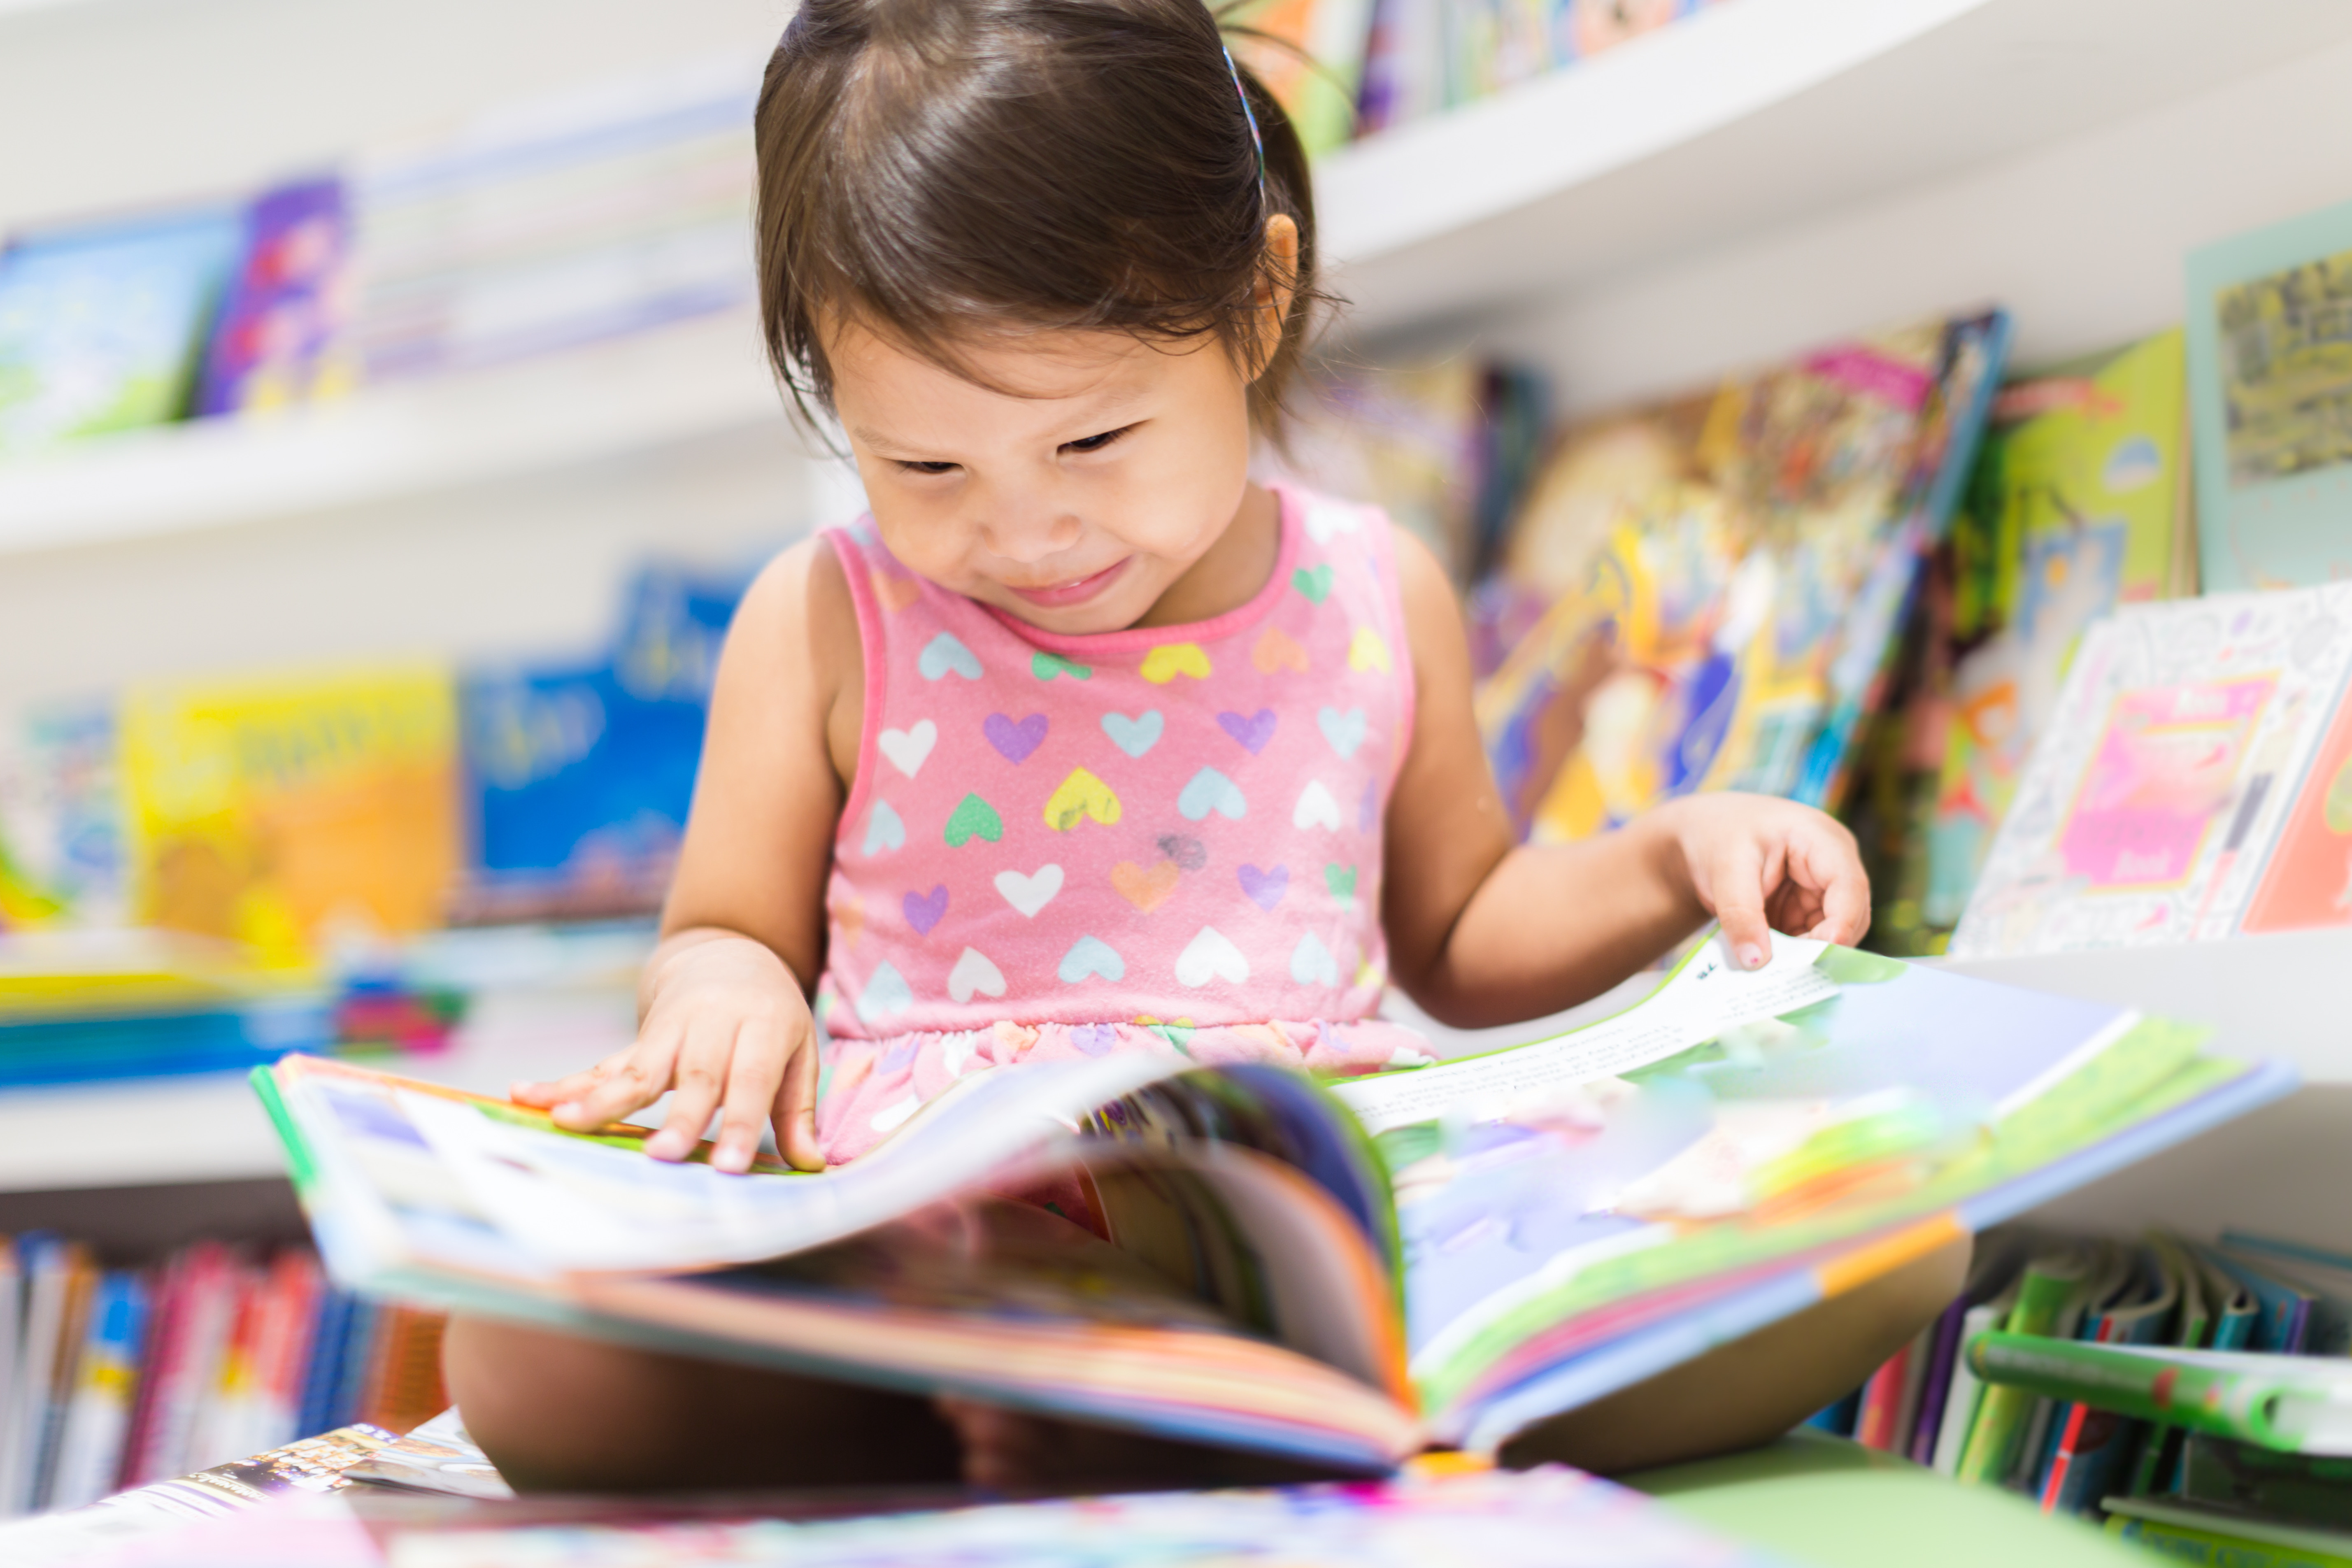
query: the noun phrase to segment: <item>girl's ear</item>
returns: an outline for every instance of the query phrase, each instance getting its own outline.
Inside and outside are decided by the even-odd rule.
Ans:
[[[1288,214],[1275,214],[1266,220],[1264,245],[1253,299],[1251,363],[1255,367],[1253,381],[1272,364],[1282,342],[1288,311],[1297,289],[1300,245],[1298,226]]]

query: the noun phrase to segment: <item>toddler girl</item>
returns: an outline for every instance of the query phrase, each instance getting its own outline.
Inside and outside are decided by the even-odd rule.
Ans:
[[[772,59],[758,112],[760,275],[771,355],[801,406],[838,418],[870,499],[868,517],[780,556],[745,598],[721,660],[696,799],[635,1047],[583,1073],[516,1094],[584,1130],[676,1092],[651,1153],[682,1158],[718,1113],[717,1165],[742,1171],[770,1123],[787,1159],[808,1169],[857,1157],[959,1076],[1013,1063],[1131,1051],[1350,1072],[1427,1059],[1423,1040],[1374,1013],[1391,983],[1449,1024],[1492,1025],[1556,1011],[1608,988],[1715,914],[1743,962],[1761,963],[1773,928],[1850,943],[1867,925],[1867,889],[1849,835],[1814,810],[1729,794],[1675,800],[1615,835],[1566,847],[1516,847],[1473,725],[1468,660],[1454,595],[1431,555],[1371,509],[1249,479],[1252,436],[1270,431],[1319,293],[1307,168],[1282,110],[1229,57],[1201,0],[804,0]],[[951,1477],[1134,1479],[1176,1450],[909,1399],[466,1321],[451,1328],[447,1371],[470,1428],[518,1482],[577,1486],[814,1483]],[[1541,1449],[1602,1464],[1640,1463],[1769,1436],[1854,1384],[1949,1295],[1948,1258],[1685,1370],[1699,1399],[1665,1384],[1559,1423]]]

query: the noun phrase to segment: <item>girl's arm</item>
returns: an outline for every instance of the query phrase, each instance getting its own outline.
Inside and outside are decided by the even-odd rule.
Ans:
[[[1769,955],[1769,929],[1853,943],[1868,927],[1869,892],[1851,834],[1822,813],[1781,800],[1728,793],[1688,796],[1657,806],[1618,831],[1568,846],[1517,846],[1473,721],[1468,647],[1453,589],[1426,547],[1400,530],[1396,553],[1417,691],[1413,735],[1387,813],[1383,913],[1393,978],[1432,1016],[1454,1026],[1476,1027],[1540,1016],[1595,996],[1642,968],[1714,914],[1736,953],[1753,966]]]
[[[663,921],[663,940],[642,971],[638,1040],[590,1069],[552,1083],[515,1085],[515,1100],[551,1109],[562,1124],[584,1130],[632,1113],[675,1088],[671,1109],[647,1152],[675,1160],[691,1152],[716,1110],[724,1110],[714,1164],[748,1169],[765,1121],[773,1123],[783,1156],[801,1168],[823,1168],[813,1125],[817,1066],[808,997],[823,968],[826,924],[824,899],[833,838],[860,742],[863,668],[854,610],[837,557],[820,539],[785,552],[761,574],[737,612],[719,667],[691,812]]]

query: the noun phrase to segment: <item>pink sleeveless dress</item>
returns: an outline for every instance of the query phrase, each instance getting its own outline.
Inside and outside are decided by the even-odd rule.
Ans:
[[[1387,973],[1380,911],[1385,805],[1411,731],[1413,691],[1389,523],[1380,511],[1279,488],[1280,541],[1274,575],[1249,603],[1204,623],[1079,637],[1051,635],[915,576],[889,555],[867,521],[830,533],[855,600],[866,665],[865,718],[855,783],[839,822],[828,889],[829,951],[816,1010],[824,1033],[817,1129],[836,1163],[868,1149],[961,1075],[1017,1062],[1149,1050],[1202,1062],[1266,1061],[1343,1074],[1429,1059],[1421,1036],[1373,1016]]]

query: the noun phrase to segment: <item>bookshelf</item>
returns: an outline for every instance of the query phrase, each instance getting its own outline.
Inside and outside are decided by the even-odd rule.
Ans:
[[[1318,216],[1358,331],[1377,334],[1577,289],[1612,275],[1930,184],[2119,121],[2352,37],[2352,10],[2310,0],[2242,0],[2223,26],[2195,0],[1734,0],[1580,66],[1443,116],[1413,123],[1336,153],[1318,171]]]
[[[761,355],[755,319],[744,310],[712,316],[508,365],[363,391],[344,401],[265,418],[199,421],[87,441],[39,457],[0,465],[0,553],[133,539],[403,500],[544,473],[784,421],[783,406]]]

